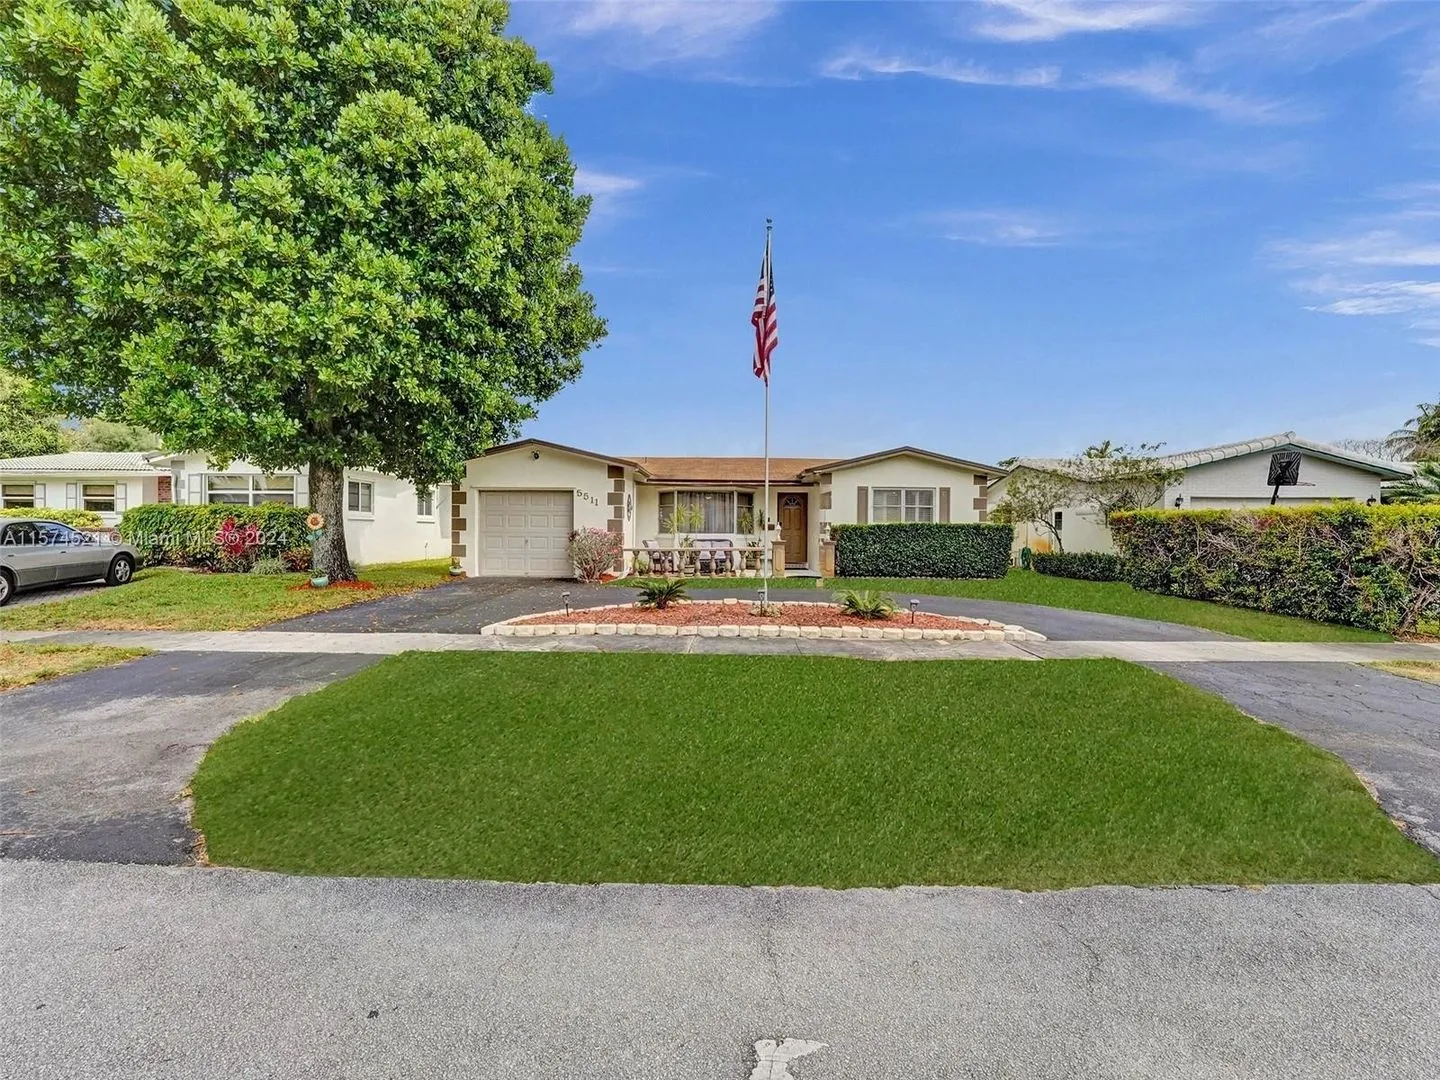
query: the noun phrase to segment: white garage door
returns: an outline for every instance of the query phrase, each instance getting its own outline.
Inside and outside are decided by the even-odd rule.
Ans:
[[[479,493],[479,520],[477,533],[479,549],[479,574],[485,576],[572,577],[575,571],[567,549],[573,518],[573,493],[568,491],[492,491]]]

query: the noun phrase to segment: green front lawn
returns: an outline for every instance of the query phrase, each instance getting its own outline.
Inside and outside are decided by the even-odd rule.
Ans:
[[[877,589],[901,596],[937,595],[1033,604],[1191,625],[1252,640],[1277,641],[1389,641],[1391,637],[1376,631],[1325,623],[1136,590],[1126,583],[1081,581],[1014,569],[1003,579],[827,579],[825,589]],[[693,588],[759,587],[759,581],[723,579],[695,579],[686,583]],[[771,579],[771,588],[809,587],[813,582],[805,579]]]
[[[103,589],[67,599],[0,610],[0,629],[104,629],[223,630],[246,629],[287,618],[449,582],[449,559],[382,565],[360,568],[360,579],[375,584],[371,590],[332,587],[321,590],[301,588],[309,578],[306,574],[265,575],[200,573],[164,568],[141,571],[128,585]]]
[[[1038,889],[1105,883],[1157,884],[1304,881],[1438,881],[1440,864],[1396,830],[1343,762],[1198,690],[1146,669],[1115,661],[874,662],[836,658],[504,653],[403,654],[234,729],[212,746],[193,782],[196,823],[217,863],[305,873],[478,878],[525,881],[865,885],[968,884]]]

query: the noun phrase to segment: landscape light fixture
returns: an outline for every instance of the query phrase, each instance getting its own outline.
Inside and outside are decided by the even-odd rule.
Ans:
[[[910,616],[910,623],[914,625],[916,613],[920,605],[920,601],[913,598],[909,600]]]
[[[570,599],[571,593],[568,591],[562,591],[562,600],[565,608],[565,612],[567,616],[570,614]]]

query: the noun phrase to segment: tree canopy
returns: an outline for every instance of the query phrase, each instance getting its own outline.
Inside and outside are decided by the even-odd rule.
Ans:
[[[66,441],[56,417],[31,382],[0,369],[0,458],[20,457],[56,453],[67,449]]]
[[[503,35],[507,8],[495,0],[257,0],[229,4],[206,0],[15,0],[0,31],[0,170],[0,355],[57,391],[69,413],[117,415],[160,434],[170,448],[248,459],[267,469],[311,467],[312,502],[339,527],[342,467],[367,467],[429,485],[454,479],[464,460],[515,434],[537,405],[579,375],[581,356],[605,332],[571,256],[588,211],[565,146],[529,108],[533,96],[550,88],[550,72],[523,41]],[[330,529],[319,563],[337,577],[350,573],[341,529]]]

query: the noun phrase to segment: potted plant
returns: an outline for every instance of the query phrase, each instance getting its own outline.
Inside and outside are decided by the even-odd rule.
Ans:
[[[459,577],[464,576],[464,572],[461,560],[458,556],[452,556],[449,567],[449,575],[452,577]]]

